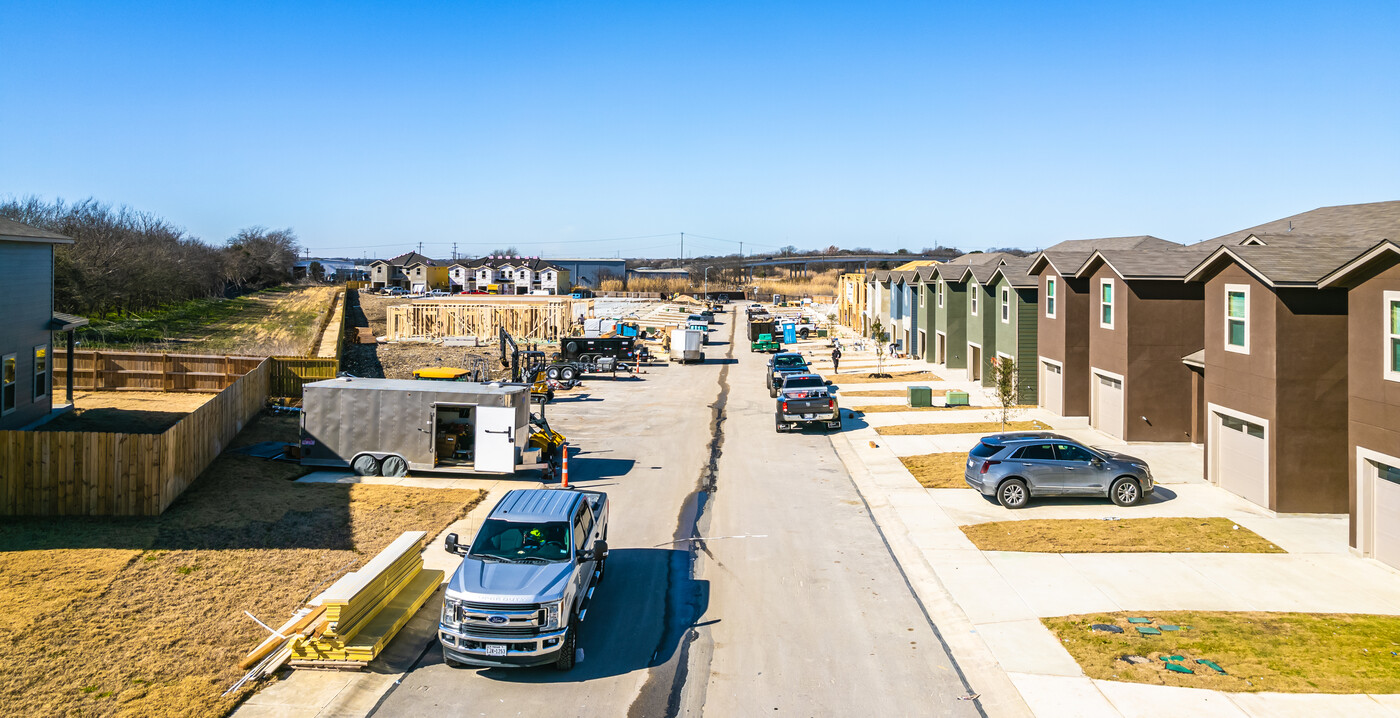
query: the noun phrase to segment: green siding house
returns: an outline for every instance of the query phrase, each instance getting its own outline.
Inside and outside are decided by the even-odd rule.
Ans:
[[[966,328],[967,322],[966,311],[967,300],[966,285],[961,278],[967,271],[966,264],[941,264],[935,266],[932,328],[934,336],[931,342],[933,362],[951,369],[966,369]]]
[[[936,309],[935,303],[936,269],[933,265],[917,269],[917,279],[915,284],[917,297],[917,323],[919,331],[919,345],[922,349],[921,357],[925,362],[935,363],[936,343],[934,324]]]
[[[995,297],[994,330],[998,357],[1010,357],[1015,363],[1018,403],[1033,405],[1038,403],[1038,277],[1027,274],[1032,259],[1009,260],[995,271],[990,284],[991,294]],[[987,380],[992,372],[987,371]]]

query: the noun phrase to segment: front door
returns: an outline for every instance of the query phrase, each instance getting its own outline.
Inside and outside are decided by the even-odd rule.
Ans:
[[[970,381],[981,381],[981,355],[982,351],[980,347],[973,344],[968,344],[968,376]]]
[[[511,407],[479,407],[476,411],[475,444],[475,469],[480,472],[489,473],[513,473],[515,466],[515,409]]]
[[[936,358],[935,363],[940,364],[946,364],[946,335],[942,333],[936,333]]]

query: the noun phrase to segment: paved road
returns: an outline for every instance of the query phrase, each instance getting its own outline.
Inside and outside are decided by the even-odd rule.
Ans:
[[[634,717],[693,715],[977,715],[973,703],[954,700],[967,691],[899,571],[828,439],[818,433],[777,435],[773,432],[771,401],[763,387],[763,356],[748,353],[742,317],[727,316],[706,351],[710,361],[702,366],[656,366],[643,380],[591,381],[584,398],[550,404],[550,418],[582,451],[571,460],[571,477],[577,485],[607,490],[613,503],[608,574],[579,635],[586,659],[573,670],[453,670],[443,665],[436,644],[429,645],[417,665],[379,705],[377,716],[473,715],[487,716],[626,715]]]

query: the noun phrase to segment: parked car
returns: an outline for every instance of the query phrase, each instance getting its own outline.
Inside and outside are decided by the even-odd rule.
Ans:
[[[409,294],[408,290],[401,287],[390,287],[385,289],[384,294],[391,296],[405,296]]]
[[[434,298],[447,297],[452,296],[450,292],[443,290],[431,290],[424,295],[427,297]]]
[[[1013,509],[1024,507],[1031,497],[1066,496],[1086,496],[1107,497],[1120,506],[1134,506],[1154,491],[1154,482],[1148,464],[1139,458],[1087,446],[1065,436],[1047,432],[1020,432],[984,436],[970,452],[965,471],[965,479],[968,485],[987,496],[995,496],[1003,506]]]
[[[781,352],[774,355],[768,362],[768,376],[766,382],[770,397],[776,397],[784,377],[790,374],[806,374],[810,373],[806,360],[801,354],[793,352]]]
[[[578,626],[584,619],[595,590],[604,576],[607,557],[608,504],[606,493],[573,489],[514,489],[505,495],[482,524],[469,548],[460,544],[455,533],[445,537],[446,550],[464,557],[445,590],[438,634],[445,664],[501,667],[551,665],[565,671],[575,665]]]
[[[827,429],[841,429],[840,410],[835,394],[837,387],[815,374],[805,373],[787,374],[778,393],[775,410],[776,431],[783,432],[806,425],[820,424]]]

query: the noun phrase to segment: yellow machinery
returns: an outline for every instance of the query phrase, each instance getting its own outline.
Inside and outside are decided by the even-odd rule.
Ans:
[[[484,369],[484,364],[481,370],[450,367],[431,367],[418,369],[413,372],[415,379],[422,380],[442,381],[481,382],[487,381],[490,377],[482,376]],[[552,400],[554,393],[541,370],[530,382],[532,402],[541,403],[546,403]]]
[[[430,367],[414,370],[414,379],[425,380],[448,381],[470,381],[471,370],[452,367]]]

